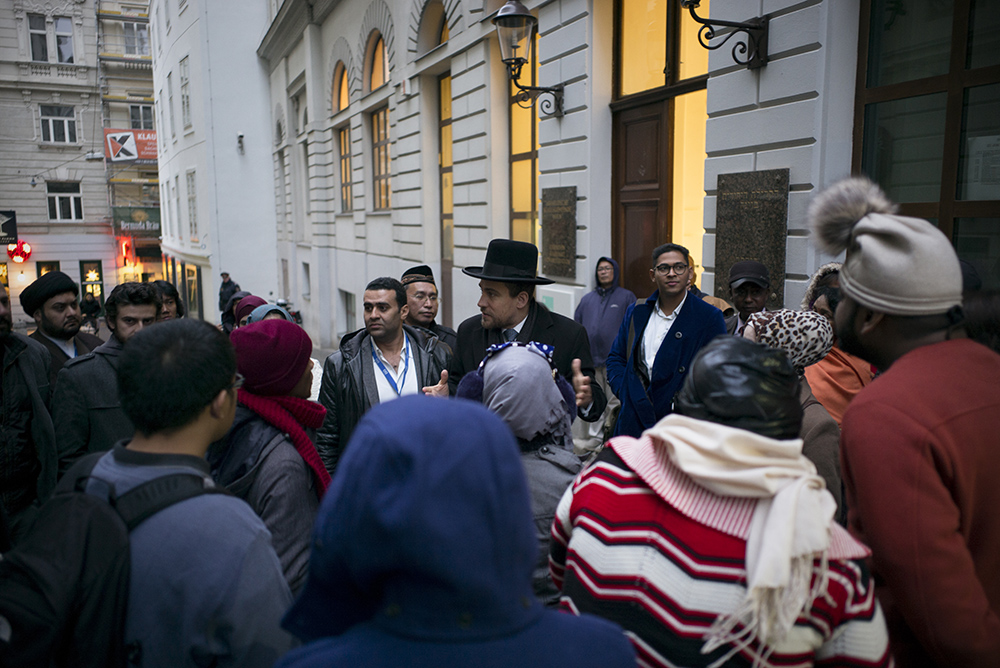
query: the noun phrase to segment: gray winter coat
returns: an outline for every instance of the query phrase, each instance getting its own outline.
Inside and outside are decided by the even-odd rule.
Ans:
[[[90,354],[69,361],[59,373],[55,392],[52,401],[52,416],[60,454],[59,459],[60,474],[64,473],[77,458],[89,453],[110,450],[118,441],[132,438],[135,429],[121,407],[117,377],[118,358],[123,345],[113,336]]]

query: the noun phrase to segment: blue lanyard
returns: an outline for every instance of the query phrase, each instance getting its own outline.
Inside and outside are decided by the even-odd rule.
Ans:
[[[392,389],[400,397],[405,384],[405,380],[408,369],[409,351],[409,339],[404,335],[404,348],[403,352],[404,360],[404,368],[402,378],[398,387],[385,366],[379,358],[377,354],[375,344],[372,345],[372,351],[373,359],[375,363],[381,371]]]

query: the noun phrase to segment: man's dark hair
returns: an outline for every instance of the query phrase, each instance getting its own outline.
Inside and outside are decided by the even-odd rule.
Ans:
[[[185,313],[184,305],[177,289],[172,283],[164,280],[155,280],[152,284],[160,295],[161,301],[166,298],[172,298],[176,302],[177,308],[177,317],[183,317]]]
[[[687,248],[678,244],[672,243],[666,243],[655,248],[652,254],[652,266],[655,267],[658,259],[662,254],[673,251],[681,253],[684,257],[687,264],[690,264],[690,254]]]
[[[831,312],[835,313],[838,306],[842,299],[842,297],[840,289],[831,285],[826,285],[816,290],[815,294],[810,307],[812,307],[821,296],[826,296],[829,307]]]
[[[391,277],[380,277],[373,280],[366,286],[365,291],[387,290],[396,292],[395,293],[397,307],[401,308],[407,304],[407,300],[406,289],[399,280]]]
[[[105,314],[108,321],[112,322],[116,320],[119,307],[123,305],[154,305],[158,316],[162,308],[162,301],[156,289],[150,283],[126,282],[115,287],[105,302]]]
[[[144,329],[131,338],[124,347],[119,358],[118,379],[122,408],[138,432],[146,436],[174,431],[194,421],[219,393],[232,384],[237,369],[235,352],[227,336],[215,327],[203,321],[194,319],[177,319]]]
[[[511,298],[515,298],[522,292],[526,292],[530,299],[534,299],[535,293],[535,284],[531,283],[522,283],[504,282],[505,285]]]

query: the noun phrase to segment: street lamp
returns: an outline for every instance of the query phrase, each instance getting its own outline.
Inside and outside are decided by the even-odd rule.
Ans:
[[[693,20],[702,25],[698,32],[699,41],[704,48],[711,50],[719,49],[734,36],[743,32],[746,36],[746,40],[733,45],[732,54],[733,59],[737,64],[746,65],[749,70],[764,67],[768,61],[768,32],[769,16],[766,15],[743,23],[720,20],[705,19],[694,13],[700,4],[700,0],[681,0],[681,9],[688,9]],[[721,42],[711,46],[710,41],[717,38],[717,28],[733,28],[734,30],[724,35]]]
[[[518,90],[514,100],[523,108],[529,108],[540,95],[552,96],[543,100],[538,104],[542,113],[556,117],[563,117],[563,83],[550,87],[524,86],[518,83],[523,65],[529,62],[534,33],[537,27],[537,20],[519,0],[508,0],[491,21],[496,27],[500,45],[502,62],[507,66],[510,79]]]

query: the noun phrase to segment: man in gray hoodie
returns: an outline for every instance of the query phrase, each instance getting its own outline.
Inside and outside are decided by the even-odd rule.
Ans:
[[[595,270],[595,288],[582,298],[575,312],[574,319],[586,329],[589,338],[596,374],[596,382],[600,384],[608,398],[608,404],[601,419],[594,422],[575,421],[573,426],[574,446],[577,454],[584,454],[594,450],[602,445],[605,422],[619,402],[612,392],[608,383],[605,361],[618,332],[628,306],[636,302],[636,294],[619,285],[619,265],[613,258],[600,257]]]

